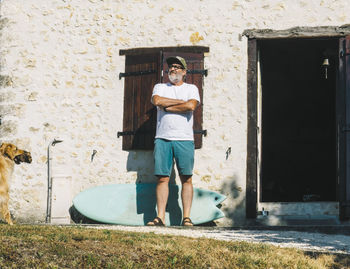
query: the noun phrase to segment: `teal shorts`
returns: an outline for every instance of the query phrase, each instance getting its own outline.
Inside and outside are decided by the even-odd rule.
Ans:
[[[193,171],[194,161],[194,141],[189,141],[167,140],[156,138],[155,143],[154,153],[155,169],[154,174],[158,176],[170,176],[173,164],[173,160],[175,160],[179,175],[192,175]]]

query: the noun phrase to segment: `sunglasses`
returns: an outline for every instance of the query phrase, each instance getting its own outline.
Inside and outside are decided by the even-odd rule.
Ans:
[[[182,66],[178,65],[170,65],[169,67],[169,71],[171,69],[179,70],[177,69],[184,69]]]

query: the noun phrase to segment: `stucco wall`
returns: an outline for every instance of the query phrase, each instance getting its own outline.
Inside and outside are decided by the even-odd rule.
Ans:
[[[210,52],[205,58],[205,66],[210,72],[204,80],[204,107],[203,128],[208,130],[208,136],[203,139],[203,148],[196,151],[196,161],[193,179],[195,186],[220,191],[228,196],[222,207],[227,217],[218,221],[218,225],[236,225],[244,222],[245,208],[247,100],[246,96],[247,40],[240,35],[245,29],[254,28],[283,29],[298,26],[342,25],[350,22],[350,7],[347,0],[277,1],[248,0],[244,1],[189,1],[179,0],[174,2],[137,0],[132,1],[94,0],[39,0],[33,1],[1,0],[1,72],[0,109],[1,113],[0,140],[13,142],[32,153],[33,163],[16,167],[11,186],[10,210],[18,222],[45,222],[47,186],[47,146],[55,137],[65,141],[52,148],[52,175],[71,176],[71,197],[90,186],[112,183],[150,182],[155,180],[152,174],[152,152],[127,152],[121,150],[121,138],[117,138],[117,132],[122,130],[123,100],[123,80],[118,79],[119,72],[123,72],[125,58],[119,55],[119,50],[140,47],[148,47],[202,45],[210,47]],[[226,151],[231,146],[231,155],[226,159]],[[92,150],[98,151],[91,163]]]

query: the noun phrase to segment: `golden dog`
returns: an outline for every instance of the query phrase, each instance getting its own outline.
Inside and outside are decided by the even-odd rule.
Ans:
[[[8,208],[9,196],[9,180],[12,174],[14,168],[14,164],[19,164],[22,162],[31,163],[32,160],[30,152],[19,149],[14,145],[9,143],[3,143],[0,147],[0,209],[3,216],[7,223],[11,225],[13,224],[10,213]]]

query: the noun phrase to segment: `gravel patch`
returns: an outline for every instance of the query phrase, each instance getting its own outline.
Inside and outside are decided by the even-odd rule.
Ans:
[[[158,227],[136,226],[103,225],[86,225],[87,228],[104,229],[137,232],[152,232],[156,234],[176,235],[197,238],[209,238],[218,240],[233,241],[243,241],[257,243],[264,243],[287,248],[295,248],[307,251],[325,252],[329,253],[350,254],[350,235],[328,234],[293,231],[258,230],[241,230],[221,229],[209,228],[211,229],[192,227],[194,228],[172,227]]]

